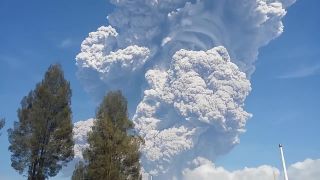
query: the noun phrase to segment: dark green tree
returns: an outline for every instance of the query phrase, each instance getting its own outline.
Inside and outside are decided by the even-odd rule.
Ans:
[[[5,123],[5,119],[3,118],[1,119],[0,120],[0,130],[4,127]],[[0,134],[1,136],[1,132]]]
[[[8,129],[8,136],[10,144],[9,149],[12,153],[11,158],[11,166],[21,174],[25,174],[29,180],[42,180],[49,177],[55,176],[66,163],[73,159],[73,146],[74,144],[72,134],[71,107],[71,94],[70,83],[65,80],[63,72],[60,65],[51,65],[47,71],[43,80],[37,84],[35,90],[33,90],[21,101],[21,106],[18,110],[18,117],[19,121],[15,122],[13,129]]]
[[[99,107],[96,114],[96,120],[92,129],[92,132],[88,133],[88,138],[89,148],[84,151],[84,156],[88,178],[92,180],[134,180],[141,179],[139,157],[140,157],[139,148],[140,142],[136,136],[130,135],[129,131],[133,129],[133,123],[128,119],[127,105],[127,101],[119,90],[113,92],[109,92]]]

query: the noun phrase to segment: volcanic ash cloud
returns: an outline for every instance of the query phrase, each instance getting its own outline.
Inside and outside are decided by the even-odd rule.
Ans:
[[[92,118],[85,121],[79,121],[74,124],[73,133],[73,137],[75,144],[74,146],[74,150],[75,158],[77,161],[83,159],[83,155],[82,154],[83,150],[84,150],[89,147],[89,144],[87,142],[87,133],[90,132],[95,120],[95,119],[92,119]]]
[[[70,163],[69,161],[68,166],[63,168],[62,171],[63,176],[68,177],[72,176],[72,173],[77,162],[83,160],[83,154],[82,154],[85,149],[89,147],[89,145],[87,142],[87,133],[91,131],[94,123],[95,119],[92,118],[84,121],[79,121],[75,123],[74,122],[73,133],[73,139],[75,144],[73,149],[74,151],[74,158]]]
[[[176,169],[197,156],[202,156],[213,159],[218,155],[226,153],[235,145],[239,142],[239,136],[244,130],[246,121],[251,115],[243,110],[244,101],[251,89],[250,83],[246,78],[245,73],[241,72],[235,64],[231,62],[228,53],[224,47],[216,47],[207,51],[194,51],[180,50],[174,54],[171,67],[167,70],[155,69],[147,71],[146,76],[149,86],[144,92],[144,96],[137,109],[134,119],[137,129],[140,134],[145,140],[145,144],[142,150],[143,157],[142,160],[145,170],[150,173],[155,175],[169,173],[170,170]]]
[[[245,131],[245,124],[250,115],[243,109],[245,99],[251,89],[249,79],[255,69],[254,64],[258,55],[258,50],[280,35],[284,29],[282,21],[287,9],[296,0],[122,0],[109,0],[115,7],[113,12],[107,16],[108,22],[106,26],[101,26],[95,32],[91,32],[81,45],[81,51],[76,58],[79,79],[83,82],[85,89],[100,101],[107,91],[120,89],[128,99],[130,113],[133,117],[138,132],[145,140],[145,144],[142,148],[142,163],[145,172],[163,178],[171,178],[182,173],[186,162],[201,156],[210,160],[214,160],[216,156],[227,153],[234,146],[239,143],[239,135]]]
[[[295,0],[178,0],[110,0],[116,10],[107,16],[109,26],[100,26],[96,32],[91,32],[81,45],[81,51],[76,58],[78,69],[78,75],[87,90],[95,96],[101,98],[107,90],[120,89],[124,90],[134,88],[132,94],[141,94],[141,89],[144,85],[143,78],[146,72],[156,66],[168,68],[171,62],[172,55],[181,49],[194,50],[207,50],[217,46],[224,46],[228,51],[232,61],[249,77],[255,69],[254,64],[257,57],[259,48],[266,45],[273,39],[279,36],[283,31],[282,19],[286,13],[286,8],[292,4]]]

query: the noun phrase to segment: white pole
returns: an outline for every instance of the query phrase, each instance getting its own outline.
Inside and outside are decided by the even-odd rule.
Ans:
[[[279,146],[281,155],[283,168],[285,179],[286,180],[288,180],[288,177],[286,167],[284,156],[283,149],[283,147],[280,143]]]

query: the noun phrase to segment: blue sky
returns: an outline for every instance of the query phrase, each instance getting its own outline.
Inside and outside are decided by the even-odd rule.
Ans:
[[[228,154],[219,158],[216,163],[230,170],[267,164],[281,168],[277,143],[283,143],[285,147],[285,153],[288,165],[309,158],[320,158],[320,144],[317,139],[320,135],[319,129],[320,125],[320,44],[320,15],[318,9],[320,2],[315,0],[298,0],[289,10],[283,22],[285,27],[284,33],[280,37],[261,49],[256,66],[256,70],[251,80],[253,90],[246,100],[246,110],[253,114],[246,127],[247,131],[241,137],[241,143]],[[16,111],[20,105],[20,101],[41,79],[48,66],[53,63],[62,63],[66,78],[71,82],[73,93],[72,101],[73,121],[88,119],[94,115],[96,104],[84,90],[76,75],[75,56],[79,52],[81,42],[91,31],[95,31],[98,27],[106,23],[106,16],[113,8],[104,0],[71,0],[65,1],[61,0],[51,1],[32,0],[28,1],[6,0],[0,0],[0,21],[1,25],[0,36],[0,98],[1,102],[0,109],[0,117],[6,117],[6,125],[0,138],[0,179],[24,179],[10,167],[10,154],[7,149],[8,145],[6,129],[12,127],[13,121],[17,120]]]

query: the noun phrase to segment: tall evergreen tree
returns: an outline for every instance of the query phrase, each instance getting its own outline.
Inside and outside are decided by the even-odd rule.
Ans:
[[[133,127],[133,123],[128,119],[127,102],[119,90],[107,94],[97,111],[96,118],[92,131],[88,135],[89,148],[84,151],[84,158],[87,164],[86,171],[89,179],[94,180],[134,180],[141,179],[139,159],[139,142],[137,137],[127,134]]]
[[[18,122],[14,122],[14,128],[8,130],[8,136],[10,144],[9,149],[12,153],[11,158],[11,166],[21,174],[25,173],[29,180],[42,180],[49,177],[55,176],[66,163],[73,159],[73,146],[72,129],[73,127],[71,119],[71,91],[69,82],[64,79],[64,75],[60,65],[51,65],[46,73],[44,78],[41,82],[37,84],[35,90],[33,90],[21,101],[21,108],[18,109]]]

